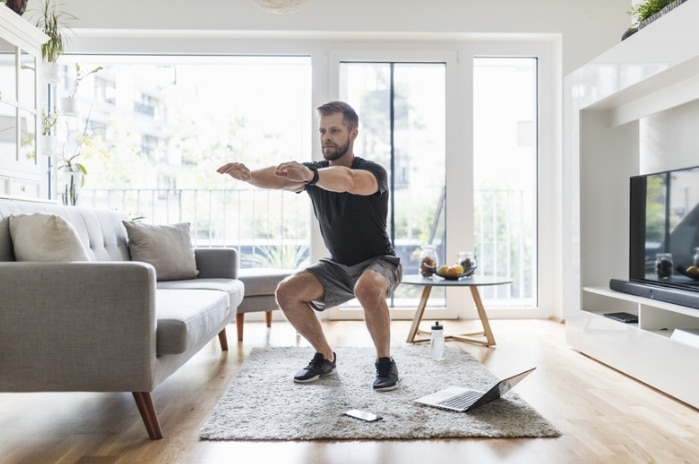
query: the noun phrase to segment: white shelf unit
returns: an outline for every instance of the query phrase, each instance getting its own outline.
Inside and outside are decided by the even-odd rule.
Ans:
[[[693,24],[699,15],[699,0],[690,0],[568,76],[565,83],[565,142],[566,182],[576,193],[569,194],[571,233],[567,243],[578,252],[571,252],[572,271],[568,283],[578,294],[568,300],[571,304],[566,309],[567,340],[575,349],[687,403],[699,408],[699,369],[692,368],[699,360],[699,348],[671,339],[674,328],[699,328],[699,310],[609,290],[609,279],[628,279],[629,239],[629,178],[634,175],[699,164],[699,126],[699,31]],[[603,313],[627,312],[638,315],[639,322],[630,324],[606,318]],[[668,127],[678,131],[669,135]]]
[[[16,198],[29,199],[48,198],[47,180],[47,160],[38,155],[37,135],[41,129],[40,92],[41,60],[41,44],[48,39],[46,35],[7,7],[0,5],[0,195]]]

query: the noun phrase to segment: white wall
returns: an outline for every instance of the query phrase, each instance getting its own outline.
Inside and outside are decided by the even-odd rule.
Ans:
[[[699,146],[699,133],[696,129],[699,121],[699,101],[694,101],[648,117],[640,121],[639,156],[640,160],[639,173],[643,174],[672,169],[677,169],[699,165],[699,158],[696,147]]]
[[[79,18],[71,24],[77,33],[83,28],[106,29],[155,29],[221,31],[292,32],[297,31],[314,32],[324,36],[339,32],[363,32],[404,33],[416,38],[424,38],[425,33],[467,34],[490,33],[545,33],[561,34],[563,47],[562,75],[570,73],[617,42],[630,23],[627,13],[631,0],[359,0],[316,0],[299,12],[287,15],[277,15],[263,12],[249,0],[124,0],[115,3],[96,0],[62,0],[65,10]],[[36,0],[34,7],[30,1],[29,9],[38,8]]]

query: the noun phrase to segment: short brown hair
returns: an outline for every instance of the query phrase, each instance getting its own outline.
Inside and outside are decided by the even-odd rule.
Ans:
[[[343,122],[348,128],[350,130],[358,128],[359,119],[357,114],[353,108],[347,103],[340,101],[332,101],[322,105],[317,108],[317,111],[320,116],[327,116],[338,113],[343,113]]]

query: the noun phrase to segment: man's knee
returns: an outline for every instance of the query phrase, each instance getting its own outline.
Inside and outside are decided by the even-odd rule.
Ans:
[[[302,302],[307,302],[322,296],[322,288],[318,282],[312,274],[303,272],[295,274],[284,279],[277,286],[275,292],[275,297],[280,308],[284,310],[285,308],[292,307],[296,304]]]
[[[285,279],[278,283],[275,292],[275,296],[277,303],[280,307],[282,309],[289,306],[296,296],[292,290],[292,285],[290,285],[287,279]]]
[[[369,301],[378,298],[384,298],[386,293],[387,285],[386,279],[380,274],[374,271],[367,271],[357,281],[354,288],[355,295],[359,301]]]

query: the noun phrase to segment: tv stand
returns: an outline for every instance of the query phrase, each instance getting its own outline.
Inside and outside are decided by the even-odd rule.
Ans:
[[[563,248],[570,254],[563,257],[571,271],[565,281],[564,292],[567,341],[574,349],[699,409],[699,370],[693,367],[699,356],[699,344],[691,344],[671,335],[677,329],[699,329],[699,305],[695,296],[682,292],[668,292],[657,287],[641,287],[614,278],[629,275],[629,178],[633,176],[696,165],[696,149],[699,139],[696,123],[699,117],[699,30],[694,23],[699,15],[698,1],[684,3],[605,52],[565,78],[564,183],[564,213]],[[638,317],[638,323],[626,323],[607,318],[606,313],[630,312]]]
[[[620,292],[655,300],[689,307],[699,309],[699,292],[688,291],[655,285],[637,282],[614,279],[610,279],[610,289]]]

